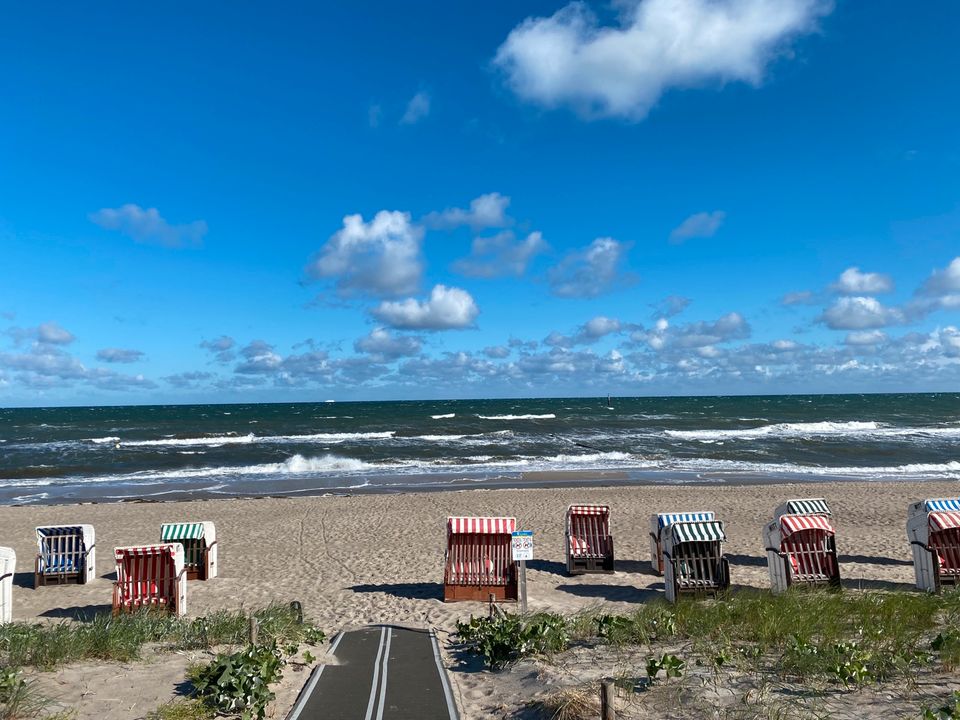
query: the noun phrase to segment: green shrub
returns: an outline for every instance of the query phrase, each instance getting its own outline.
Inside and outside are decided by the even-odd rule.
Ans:
[[[37,695],[30,683],[23,679],[19,669],[7,667],[0,669],[0,720],[15,720],[36,717],[42,713],[49,703],[46,699]]]
[[[677,678],[682,676],[686,666],[685,662],[674,654],[663,654],[660,659],[652,657],[648,659],[646,667],[647,676],[652,681],[656,680],[659,673],[663,671],[667,678]]]
[[[539,613],[527,618],[513,614],[498,615],[493,618],[471,617],[468,623],[457,622],[457,635],[466,648],[482,656],[490,669],[498,669],[523,657],[560,652],[566,649],[570,643],[566,620],[562,616],[552,613]]]
[[[935,708],[923,707],[921,716],[922,720],[960,720],[960,692],[953,692],[949,700],[944,705]]]
[[[267,704],[276,696],[268,686],[279,679],[285,660],[275,640],[268,644],[256,646],[250,645],[235,653],[218,655],[210,664],[196,671],[191,679],[198,697],[207,705],[218,712],[239,714],[242,720],[263,720]]]

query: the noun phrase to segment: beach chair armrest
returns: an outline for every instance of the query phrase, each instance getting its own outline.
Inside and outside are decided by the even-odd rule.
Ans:
[[[772,552],[778,555],[782,558],[786,557],[786,553],[785,553],[778,548],[768,547],[764,549],[768,552]]]
[[[1,581],[9,577],[13,577],[14,573],[10,572],[12,573],[8,573],[1,575],[0,576],[0,581]]]
[[[661,552],[665,558],[672,561],[673,557],[672,559],[672,555],[665,550]]]
[[[216,545],[218,541],[215,540],[214,542],[210,543],[207,547],[208,550],[212,548]]]
[[[659,539],[658,534],[651,532],[650,531],[649,535],[655,542],[659,541]]]
[[[86,547],[83,554],[86,558],[95,548],[96,546],[95,542],[88,547]]]

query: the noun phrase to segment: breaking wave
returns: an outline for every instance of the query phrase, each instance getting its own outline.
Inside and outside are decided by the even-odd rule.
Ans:
[[[547,419],[555,419],[556,415],[552,413],[545,414],[522,414],[514,415],[510,414],[502,415],[493,415],[489,416],[485,415],[477,415],[478,419],[491,420],[524,420]]]

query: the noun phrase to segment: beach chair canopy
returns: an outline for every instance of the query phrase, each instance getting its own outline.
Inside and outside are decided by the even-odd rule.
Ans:
[[[796,515],[782,515],[779,519],[782,537],[786,538],[795,533],[807,530],[819,530],[833,536],[835,532],[828,518],[822,515],[806,515],[798,514]]]
[[[934,511],[929,512],[928,519],[931,531],[935,532],[960,528],[960,511],[945,511],[939,512]]]
[[[604,557],[607,552],[608,539],[610,534],[610,509],[608,505],[586,504],[575,504],[568,507],[567,515],[567,533],[569,537],[570,551],[575,557]]]
[[[715,513],[708,511],[700,512],[659,513],[657,513],[658,527],[661,530],[673,524],[683,522],[694,522],[713,521],[715,517]]]
[[[181,540],[196,540],[203,539],[205,534],[205,523],[173,523],[161,525],[161,540],[164,542],[173,542]]]
[[[824,515],[829,516],[832,514],[824,498],[811,498],[809,499],[795,499],[786,501],[786,508],[787,514],[794,515]]]
[[[923,504],[925,512],[960,512],[960,498],[952,498],[950,499],[926,499]]]
[[[671,537],[674,545],[690,542],[700,542],[725,541],[726,537],[723,528],[722,522],[713,520],[708,521],[686,522],[676,522],[670,525]]]
[[[512,517],[448,517],[447,526],[448,535],[469,534],[488,534],[493,535],[513,533],[516,529],[516,520]]]

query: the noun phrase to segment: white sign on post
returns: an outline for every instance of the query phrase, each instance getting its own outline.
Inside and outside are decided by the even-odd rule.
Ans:
[[[514,561],[527,561],[533,559],[533,531],[516,531],[512,533],[512,540],[511,544],[512,550],[512,557]]]

